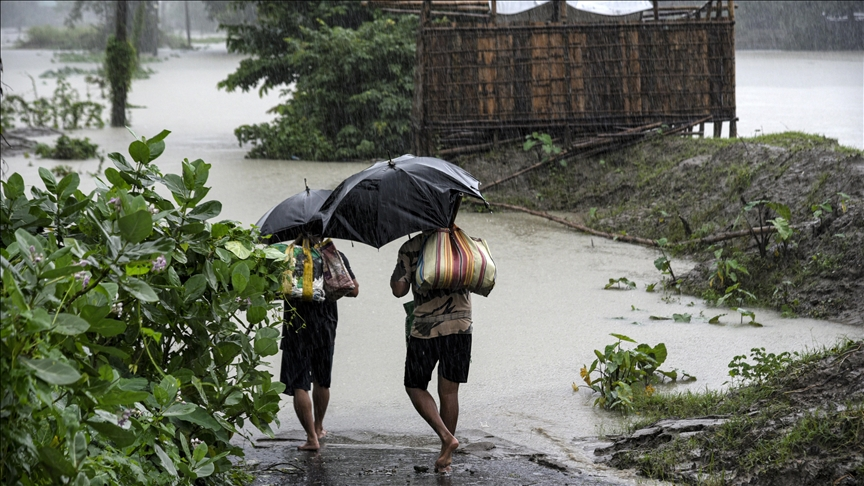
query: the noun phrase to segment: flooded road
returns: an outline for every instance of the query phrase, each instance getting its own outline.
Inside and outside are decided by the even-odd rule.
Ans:
[[[645,292],[646,285],[661,280],[653,262],[659,253],[650,249],[587,236],[530,215],[462,212],[456,222],[470,235],[486,237],[499,270],[498,284],[488,298],[474,296],[474,349],[469,383],[461,387],[460,429],[478,429],[586,468],[592,460],[573,439],[617,430],[619,418],[594,407],[591,390],[572,391],[571,382],[579,383],[579,368],[593,360],[595,350],[615,341],[609,333],[620,333],[646,344],[665,343],[670,354],[663,369],[679,368],[699,380],[671,387],[678,390],[720,389],[725,385],[729,361],[757,346],[770,352],[794,351],[834,344],[841,336],[861,337],[863,330],[817,319],[783,319],[771,311],[755,310],[761,328],[743,325],[731,314],[721,318],[722,326],[708,324],[707,319],[730,310],[709,308],[698,298]],[[203,51],[180,53],[150,65],[156,72],[150,79],[134,82],[129,102],[146,107],[133,110],[132,129],[140,136],[153,136],[163,129],[171,130],[165,152],[156,163],[164,172],[178,173],[182,158],[201,158],[212,165],[209,197],[223,202],[222,218],[252,224],[271,206],[304,188],[304,178],[311,188],[333,189],[343,178],[366,167],[368,163],[324,163],[243,159],[246,149],[238,147],[232,131],[239,125],[269,120],[266,110],[278,103],[278,94],[228,93],[216,90],[216,84],[235,68],[240,58],[225,53],[222,46]],[[331,401],[326,423],[331,431],[358,430],[427,437],[432,433],[412,408],[402,386],[404,355],[403,300],[391,296],[389,280],[403,238],[380,249],[337,240],[338,247],[348,256],[362,289],[359,298],[341,300]],[[741,53],[738,72],[739,128],[744,136],[756,126],[767,132],[791,129],[824,134],[848,145],[864,148],[861,138],[861,54],[839,55],[843,62],[776,55]],[[747,69],[762,69],[766,58],[793,72],[802,63],[819,72],[826,83],[810,91],[806,83],[792,87],[800,112],[792,126],[776,128],[775,121],[788,126],[786,105],[758,106],[769,101],[765,93],[776,88],[768,72],[757,75]],[[35,77],[47,69],[55,69],[50,52],[3,50],[4,82],[17,94],[31,90],[27,72]],[[125,152],[133,137],[125,129],[80,130],[71,135],[90,138],[104,150]],[[9,156],[3,171],[20,172],[28,184],[39,183],[37,167],[58,165],[56,161]],[[85,173],[97,171],[98,161],[61,162],[82,173],[82,190],[92,186]],[[287,398],[280,413],[281,431],[300,429]],[[609,279],[624,277],[637,283],[637,290],[603,290]],[[849,96],[855,97],[857,81],[858,111],[849,108],[847,95],[834,96],[833,85],[852,86]],[[692,315],[691,323],[649,319],[653,316],[671,317],[675,313]],[[40,96],[53,92],[54,80],[38,80]],[[680,276],[692,265],[673,259],[672,268]],[[84,93],[83,80],[72,78],[72,84]],[[825,114],[821,117],[810,116],[812,109]],[[832,65],[838,80],[830,81]]]

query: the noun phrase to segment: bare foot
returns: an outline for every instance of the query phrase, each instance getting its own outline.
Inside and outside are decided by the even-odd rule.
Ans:
[[[298,446],[298,450],[307,451],[318,451],[320,448],[320,444],[316,441],[318,440],[312,441],[308,440],[302,445]]]
[[[324,438],[328,433],[327,431],[322,428],[322,429],[316,431],[317,437],[319,440]]]
[[[451,435],[450,439],[442,442],[441,453],[435,463],[435,471],[441,473],[447,473],[451,472],[452,454],[458,448],[459,444],[458,440]]]

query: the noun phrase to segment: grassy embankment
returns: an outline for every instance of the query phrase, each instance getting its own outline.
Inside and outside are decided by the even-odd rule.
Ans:
[[[861,367],[863,342],[847,340],[833,347],[800,354],[790,361],[765,359],[760,369],[746,385],[735,387],[727,392],[709,391],[693,393],[638,395],[634,403],[636,412],[629,425],[631,432],[670,417],[681,419],[711,416],[725,416],[726,422],[714,429],[687,437],[680,436],[662,445],[629,452],[615,459],[616,467],[635,468],[649,478],[689,481],[679,473],[683,464],[688,469],[695,468],[698,484],[725,484],[733,478],[762,478],[752,484],[765,484],[764,479],[772,476],[799,477],[803,484],[818,484],[819,478],[832,482],[841,478],[864,480],[864,398],[861,394]],[[854,374],[854,367],[859,367],[858,376],[848,383],[836,374]]]
[[[791,316],[799,315],[853,322],[864,292],[860,282],[864,270],[864,153],[824,137],[793,132],[744,139],[690,139],[659,137],[622,150],[562,164],[550,164],[483,193],[488,200],[522,206],[533,210],[566,212],[570,220],[607,233],[669,240],[674,271],[674,257],[683,255],[701,264],[682,279],[676,289],[717,303],[734,284],[739,284],[725,300],[725,305],[769,307]],[[515,148],[462,159],[460,163],[486,184],[536,162],[538,157]],[[766,237],[744,236],[710,244],[692,244],[695,239],[774,223],[786,207],[789,234],[771,234]]]

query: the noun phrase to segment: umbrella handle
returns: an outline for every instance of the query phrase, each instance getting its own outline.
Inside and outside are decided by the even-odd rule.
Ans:
[[[448,227],[453,228],[454,226],[456,217],[461,206],[462,196],[463,198],[463,193],[460,192],[456,201]]]

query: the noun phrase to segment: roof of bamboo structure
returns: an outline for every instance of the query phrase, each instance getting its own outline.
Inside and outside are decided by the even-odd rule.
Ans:
[[[491,21],[494,13],[488,0],[431,0],[429,16],[438,18],[446,17],[455,22],[464,21]],[[679,20],[711,17],[708,13],[716,3],[710,0],[658,0],[657,16],[659,21]],[[617,17],[600,15],[577,10],[568,4],[567,22],[572,23],[616,22],[627,21],[654,21],[654,10]],[[391,13],[420,15],[424,0],[363,0],[362,5]],[[552,6],[552,1],[530,10],[512,15],[497,15],[496,22],[537,22],[537,15],[547,15]],[[542,19],[548,21],[552,19]]]

